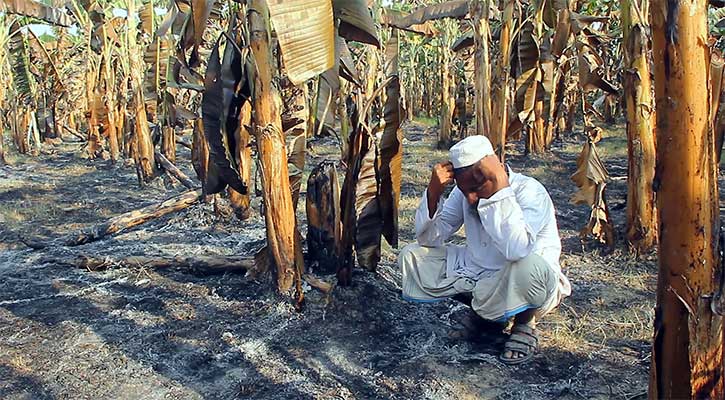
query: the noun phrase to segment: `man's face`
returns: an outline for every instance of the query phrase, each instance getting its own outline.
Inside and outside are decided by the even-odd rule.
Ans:
[[[454,178],[456,185],[466,198],[469,204],[473,206],[477,204],[479,198],[479,192],[481,192],[485,183],[485,180],[480,172],[479,167],[480,161],[468,168],[466,168],[461,171],[456,173]]]
[[[502,167],[496,156],[487,156],[474,164],[470,167],[455,173],[454,179],[458,188],[464,195],[471,206],[475,206],[480,198],[489,198],[493,193],[494,182],[490,179],[495,176],[496,169]]]

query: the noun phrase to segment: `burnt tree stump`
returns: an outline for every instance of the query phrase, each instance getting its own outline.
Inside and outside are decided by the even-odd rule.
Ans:
[[[310,174],[307,184],[306,207],[308,226],[307,235],[308,255],[311,260],[317,262],[319,266],[319,272],[325,274],[331,274],[336,272],[339,258],[336,246],[340,243],[340,191],[335,164],[330,161],[322,161]]]

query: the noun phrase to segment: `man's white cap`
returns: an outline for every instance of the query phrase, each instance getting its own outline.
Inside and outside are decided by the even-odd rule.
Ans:
[[[460,141],[450,148],[450,160],[453,165],[453,168],[461,168],[469,166],[475,163],[485,157],[491,155],[496,155],[489,140],[484,135],[475,135],[467,137]]]

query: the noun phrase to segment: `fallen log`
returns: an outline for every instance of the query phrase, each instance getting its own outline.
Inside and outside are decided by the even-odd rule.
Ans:
[[[97,256],[85,254],[80,254],[64,258],[52,257],[41,258],[40,263],[51,263],[85,269],[91,271],[99,271],[114,267],[141,267],[151,269],[188,269],[199,275],[216,275],[228,273],[241,273],[252,272],[251,276],[256,277],[261,272],[265,271],[269,268],[265,263],[269,261],[269,256],[261,252],[254,256],[202,255],[197,255],[185,257],[181,256],[131,256],[118,258],[107,256]],[[330,294],[334,288],[333,284],[310,274],[303,274],[302,279],[312,287],[325,294]]]
[[[77,131],[73,130],[66,126],[62,126],[63,129],[70,133],[74,136],[78,138],[83,142],[87,141],[87,138],[83,136],[79,133]]]
[[[183,185],[189,189],[194,189],[197,187],[192,180],[162,154],[156,150],[155,154],[155,158],[158,164],[160,164],[163,168],[166,171],[175,178]]]
[[[256,261],[254,256],[202,256],[198,255],[186,257],[180,256],[132,256],[117,258],[96,256],[83,254],[72,257],[59,259],[50,257],[41,260],[45,262],[66,265],[86,269],[92,271],[100,271],[114,266],[123,267],[130,267],[139,266],[152,269],[175,268],[186,268],[209,275],[238,272],[244,272],[255,267]]]
[[[161,203],[151,205],[116,216],[101,224],[45,242],[34,240],[24,240],[25,244],[34,249],[41,249],[52,246],[76,246],[86,244],[134,227],[149,221],[186,208],[201,200],[202,196],[201,188],[196,190],[191,190],[170,198]]]

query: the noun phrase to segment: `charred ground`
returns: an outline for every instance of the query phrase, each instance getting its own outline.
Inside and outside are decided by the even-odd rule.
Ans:
[[[490,336],[475,342],[456,342],[446,338],[452,315],[464,310],[454,301],[428,305],[406,303],[399,296],[399,273],[395,267],[396,250],[383,245],[383,260],[376,274],[356,271],[352,288],[336,288],[330,297],[310,288],[302,314],[270,293],[267,281],[251,281],[238,274],[204,276],[181,270],[150,270],[140,266],[92,272],[60,265],[57,261],[79,253],[100,256],[221,254],[252,254],[264,244],[264,224],[257,207],[250,221],[215,216],[212,205],[200,204],[108,239],[75,248],[51,248],[34,252],[23,245],[21,238],[54,237],[166,198],[183,189],[158,182],[142,189],[137,186],[133,167],[109,166],[103,161],[84,161],[77,156],[79,144],[61,144],[37,158],[10,158],[13,167],[0,168],[0,398],[16,399],[95,398],[208,398],[212,399],[365,398],[633,399],[646,395],[657,266],[652,255],[635,260],[622,244],[626,191],[626,143],[621,127],[607,133],[598,147],[613,179],[606,190],[619,241],[614,251],[589,243],[582,244],[577,233],[587,220],[589,208],[568,204],[575,187],[570,181],[582,143],[572,138],[555,143],[552,153],[543,157],[525,157],[518,146],[510,147],[508,161],[513,169],[535,177],[547,187],[555,203],[564,247],[562,264],[573,285],[573,295],[540,325],[543,345],[532,363],[519,367],[507,367],[497,361],[499,347]],[[400,223],[401,246],[414,241],[413,215],[433,162],[447,158],[445,151],[434,150],[435,134],[423,124],[406,125]],[[306,170],[323,159],[340,159],[333,139],[314,141]],[[179,154],[179,165],[192,176],[186,149]],[[297,214],[304,221],[304,198]]]

